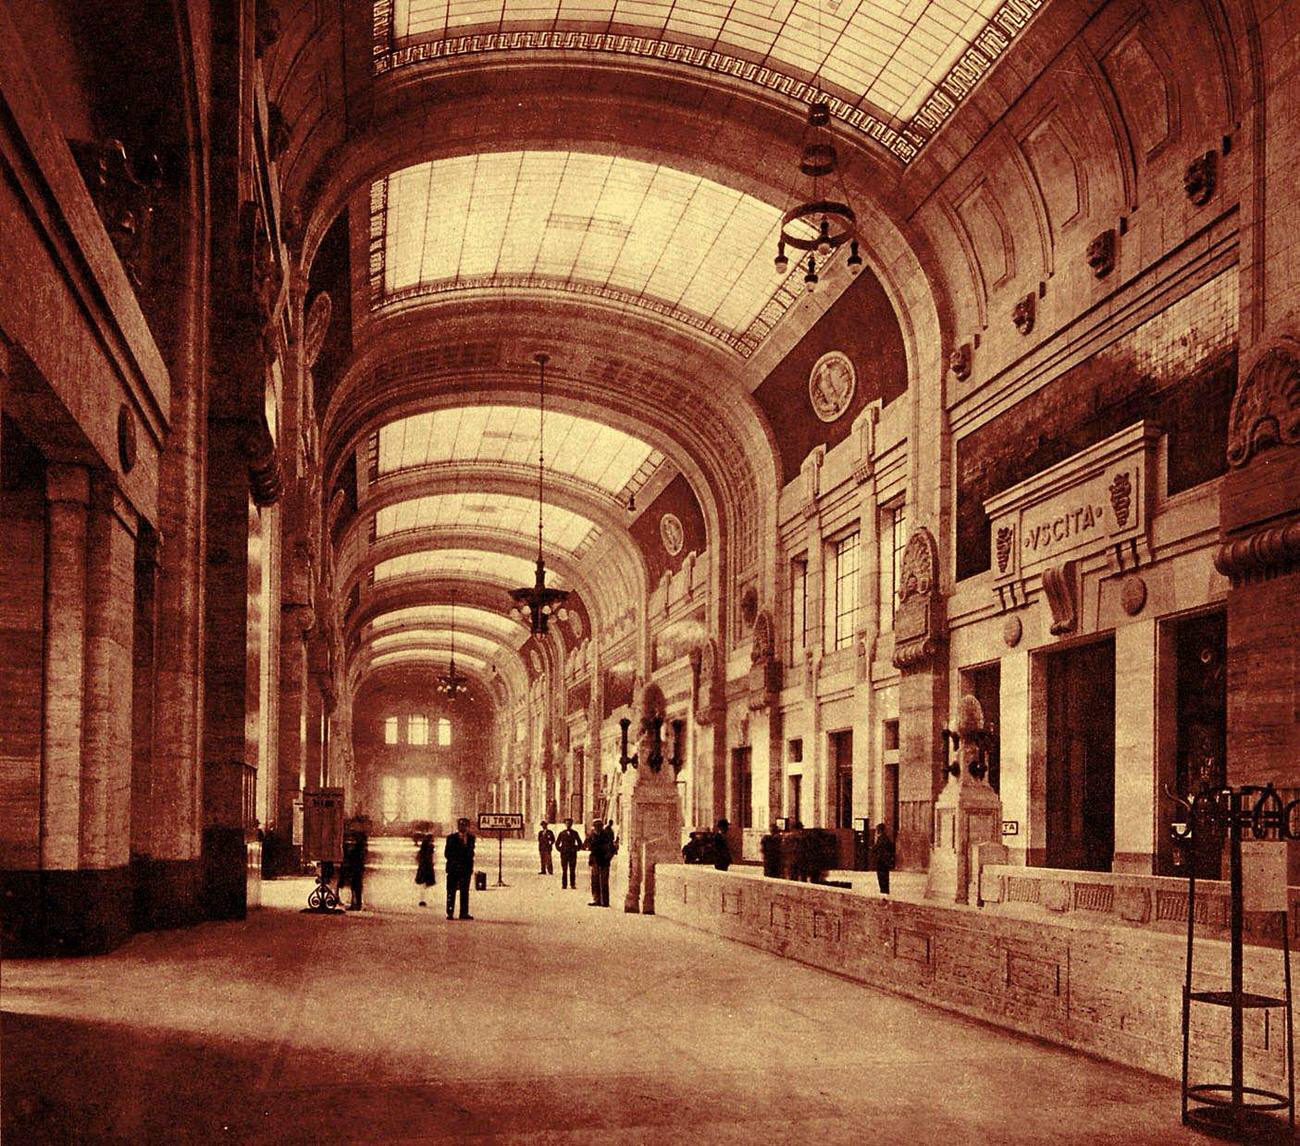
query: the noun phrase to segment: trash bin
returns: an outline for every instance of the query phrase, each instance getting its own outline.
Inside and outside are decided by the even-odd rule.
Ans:
[[[474,887],[476,891],[487,891],[487,873],[484,871],[475,871],[474,876]]]

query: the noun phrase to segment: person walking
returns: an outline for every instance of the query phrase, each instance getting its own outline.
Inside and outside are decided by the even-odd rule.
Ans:
[[[589,852],[589,861],[593,899],[589,906],[609,907],[609,882],[610,866],[613,856],[617,849],[617,844],[612,827],[605,827],[602,820],[594,819],[592,830],[584,843]]]
[[[576,889],[576,853],[585,846],[578,832],[573,829],[573,820],[567,817],[564,822],[565,826],[556,838],[555,843],[560,855],[562,874],[562,889]]]
[[[417,846],[415,882],[419,890],[418,906],[426,907],[427,888],[436,885],[436,877],[434,859],[434,839],[431,833],[425,833],[419,838]]]
[[[555,833],[548,827],[547,820],[542,820],[537,837],[539,852],[539,875],[553,875],[552,849],[556,841]]]
[[[446,914],[448,919],[453,918],[457,893],[459,893],[459,918],[465,920],[474,919],[469,912],[469,889],[474,866],[475,835],[471,832],[469,819],[461,817],[457,822],[457,832],[448,836],[444,850],[447,886],[446,901]]]
[[[886,826],[883,822],[876,825],[876,835],[872,847],[872,859],[878,882],[880,893],[888,895],[890,891],[890,872],[894,868],[896,855],[895,846],[888,834]]]

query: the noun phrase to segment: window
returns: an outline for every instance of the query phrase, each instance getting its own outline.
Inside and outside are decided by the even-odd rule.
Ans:
[[[400,784],[398,776],[384,775],[381,779],[381,812],[384,823],[391,822],[397,819],[400,811]]]
[[[398,743],[398,717],[394,716],[385,717],[384,724],[384,743],[390,745]]]
[[[448,826],[452,820],[452,809],[451,780],[447,777],[438,777],[435,782],[434,789],[434,804],[431,818]],[[495,784],[493,787],[493,798],[495,807],[496,793]]]
[[[902,554],[906,541],[905,507],[901,501],[880,510],[879,557],[880,581],[880,628],[882,632],[892,630],[897,601]]]
[[[427,745],[429,741],[429,720],[426,715],[419,714],[408,716],[407,737],[408,743],[414,745]]]
[[[450,746],[451,742],[451,721],[447,718],[443,717],[438,719],[437,724],[437,741],[438,745],[443,747]]]
[[[427,820],[431,818],[431,782],[428,776],[417,775],[404,777],[404,802],[402,818],[406,820]]]
[[[807,557],[801,557],[791,561],[790,590],[791,613],[790,620],[791,648],[791,661],[796,660],[794,654],[805,649],[807,637]]]
[[[849,647],[853,640],[857,620],[859,556],[859,533],[856,531],[831,544],[830,576],[832,591],[830,595],[831,611],[827,633],[827,652]]]
[[[787,758],[790,763],[798,763],[802,762],[802,755],[803,749],[802,738],[798,738],[789,740],[787,751]]]

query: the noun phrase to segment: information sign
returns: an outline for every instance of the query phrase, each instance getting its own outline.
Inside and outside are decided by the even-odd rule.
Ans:
[[[501,832],[517,830],[522,830],[524,826],[524,816],[520,813],[480,812],[478,816],[478,827],[480,831],[496,831]]]
[[[340,788],[306,789],[303,794],[303,859],[308,862],[341,862],[344,819],[344,790]]]

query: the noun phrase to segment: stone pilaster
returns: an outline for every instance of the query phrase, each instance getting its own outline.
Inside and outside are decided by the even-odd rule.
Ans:
[[[87,548],[90,477],[87,468],[73,465],[51,465],[47,470],[47,561],[46,566],[43,746],[41,781],[41,869],[46,870],[75,870],[81,866],[81,810],[82,700],[85,682],[85,645],[87,614]]]
[[[135,545],[139,519],[120,493],[105,484],[96,484],[88,526],[86,657],[83,710],[81,829],[81,866],[94,869],[125,868],[129,860],[132,739],[132,699],[135,575]]]

